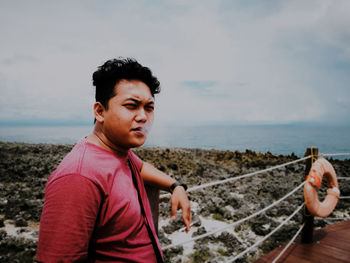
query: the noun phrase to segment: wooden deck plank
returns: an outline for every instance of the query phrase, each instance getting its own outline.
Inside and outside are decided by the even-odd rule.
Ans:
[[[292,244],[278,261],[280,263],[289,263],[296,262],[300,263],[321,262],[331,263],[336,262],[350,262],[350,220],[349,220],[329,225],[321,229],[314,231],[314,242],[311,244],[301,244],[299,240]],[[284,247],[277,248],[268,254],[255,261],[255,263],[265,263],[273,261]]]

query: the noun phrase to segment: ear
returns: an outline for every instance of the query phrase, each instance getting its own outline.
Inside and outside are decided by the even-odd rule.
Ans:
[[[94,116],[97,122],[103,123],[104,119],[104,113],[106,109],[105,108],[100,102],[95,102],[93,106],[93,108]]]

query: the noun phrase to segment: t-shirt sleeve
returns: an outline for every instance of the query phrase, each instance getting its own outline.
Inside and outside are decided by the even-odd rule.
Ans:
[[[139,172],[140,171],[141,171],[143,165],[143,161],[132,151],[129,151],[129,154],[130,156],[133,160]]]
[[[88,249],[89,243],[99,211],[100,203],[102,199],[102,195],[98,186],[90,180],[78,174],[69,174],[49,183],[46,188],[45,196],[45,200],[40,222],[39,236],[36,260],[40,262],[67,262],[86,261],[88,254]]]

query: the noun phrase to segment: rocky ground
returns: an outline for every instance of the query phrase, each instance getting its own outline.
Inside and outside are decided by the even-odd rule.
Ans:
[[[34,262],[39,222],[43,201],[45,184],[50,174],[73,145],[26,144],[20,143],[0,143],[0,262]],[[179,216],[175,221],[169,221],[170,209],[169,201],[166,197],[160,201],[159,236],[163,247],[167,245],[192,238],[222,227],[245,217],[267,206],[292,190],[303,181],[305,164],[299,163],[258,175],[188,193],[192,206],[194,225],[189,233],[185,233]],[[257,153],[252,151],[239,152],[193,149],[140,148],[134,151],[144,160],[150,162],[173,177],[185,180],[189,186],[193,186],[237,176],[297,159],[294,154],[287,156]],[[277,206],[244,223],[190,243],[165,250],[164,254],[167,262],[222,262],[236,255],[265,236],[296,209],[303,202],[302,189]],[[303,214],[299,213],[280,231],[275,234],[256,249],[238,260],[238,262],[251,262],[289,240],[300,226]],[[330,218],[350,218],[349,199],[341,199]],[[331,160],[340,178],[350,176],[350,160]],[[340,183],[342,196],[350,196],[350,181],[343,179]],[[323,220],[315,219],[316,227],[321,227],[336,220]],[[320,195],[324,194],[326,187],[322,187]]]

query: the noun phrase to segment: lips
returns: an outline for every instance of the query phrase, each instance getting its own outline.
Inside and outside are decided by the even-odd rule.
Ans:
[[[131,131],[136,133],[136,134],[144,136],[145,134],[145,129],[142,127],[138,127],[136,128],[132,128]]]
[[[144,129],[142,127],[138,127],[136,128],[132,128],[131,131],[141,131]]]
[[[152,126],[152,122],[149,122],[145,123],[145,124],[141,126],[137,126],[129,130],[132,132],[135,132],[141,134],[145,136],[147,136]]]

